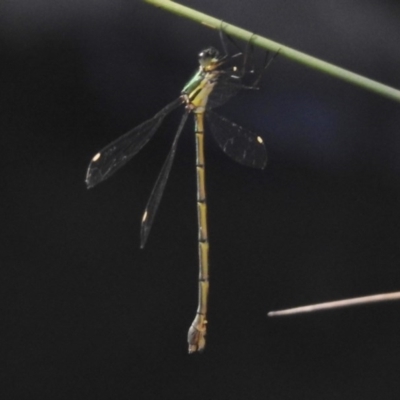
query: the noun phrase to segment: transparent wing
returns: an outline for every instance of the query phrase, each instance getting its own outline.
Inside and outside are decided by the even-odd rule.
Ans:
[[[267,160],[267,153],[262,138],[256,134],[215,113],[211,111],[207,111],[206,116],[211,130],[215,139],[222,150],[230,157],[237,162],[250,167],[262,169],[266,166]]]
[[[229,76],[221,76],[218,80],[214,88],[209,96],[207,103],[207,109],[212,109],[220,106],[224,104],[231,98],[237,94],[244,87],[239,80],[235,81]]]
[[[89,189],[113,175],[116,171],[127,163],[132,157],[138,153],[153,136],[167,114],[182,104],[182,100],[179,98],[169,104],[160,111],[152,118],[144,122],[126,133],[108,145],[93,157],[89,165],[86,176],[86,184]]]
[[[217,81],[208,99],[207,104],[207,109],[213,109],[220,106],[224,104],[241,90],[258,90],[259,88],[253,83],[248,84],[244,83],[244,79],[250,75],[248,74],[244,77],[236,76],[230,73],[225,74],[222,72],[219,76]]]
[[[188,116],[187,110],[183,115],[174,139],[172,146],[165,162],[154,186],[143,215],[141,226],[141,248],[144,248],[145,245],[150,232],[151,227],[166,185],[171,169],[174,160],[177,147],[177,144],[183,128]]]

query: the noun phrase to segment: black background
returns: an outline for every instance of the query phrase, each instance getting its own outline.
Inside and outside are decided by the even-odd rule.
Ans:
[[[194,145],[191,120],[180,143],[173,170],[145,251],[139,250],[139,226],[143,209],[170,145],[180,112],[168,119],[154,140],[127,166],[107,182],[88,192],[83,181],[90,158],[107,143],[151,116],[176,97],[197,65],[197,52],[210,45],[219,46],[217,32],[138,1],[119,0],[78,2],[16,0],[2,3],[0,26],[1,43],[0,230],[2,378],[3,399],[398,399],[400,395],[400,364],[398,306],[396,302],[280,319],[266,319],[266,311],[299,305],[400,290],[399,206],[400,166],[399,104],[279,57],[264,76],[262,92],[241,94],[219,112],[242,125],[262,133],[269,152],[268,168],[261,172],[237,165],[222,153],[211,138],[206,139],[211,271],[208,347],[203,355],[186,355],[186,335],[197,305],[197,238],[195,192]],[[400,2],[387,0],[225,1],[198,0],[184,3],[249,30],[394,87],[400,87]]]

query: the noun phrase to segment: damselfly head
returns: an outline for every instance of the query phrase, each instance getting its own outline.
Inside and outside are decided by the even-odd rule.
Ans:
[[[200,66],[205,69],[212,69],[218,66],[219,58],[219,54],[218,50],[212,47],[210,47],[200,52],[198,57]]]

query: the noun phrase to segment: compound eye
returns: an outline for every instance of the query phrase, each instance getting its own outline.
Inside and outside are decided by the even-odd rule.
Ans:
[[[216,59],[217,59],[219,54],[217,50],[216,49],[211,47],[212,48],[208,48],[199,53],[199,61],[200,65],[204,67],[208,66]]]
[[[208,53],[209,56],[213,58],[217,58],[219,56],[219,52],[214,48],[210,47],[212,48],[207,49]]]

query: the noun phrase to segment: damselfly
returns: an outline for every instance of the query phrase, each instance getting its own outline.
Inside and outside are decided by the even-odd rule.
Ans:
[[[111,143],[93,157],[87,171],[86,180],[88,188],[92,188],[112,175],[142,149],[145,144],[152,138],[165,117],[179,106],[184,105],[184,112],[174,138],[172,146],[155,184],[144,212],[141,224],[141,249],[145,246],[157,210],[173,163],[179,138],[189,114],[193,113],[195,122],[197,191],[198,235],[199,269],[199,295],[197,312],[188,332],[189,353],[204,350],[207,325],[207,305],[209,285],[209,266],[208,257],[209,247],[207,227],[207,210],[205,180],[204,135],[204,114],[207,118],[210,128],[217,143],[225,153],[238,163],[263,170],[267,161],[266,151],[262,138],[256,134],[214,113],[212,109],[223,104],[241,89],[255,89],[262,73],[272,60],[266,61],[257,79],[249,85],[244,85],[244,78],[249,75],[248,66],[249,43],[244,54],[228,55],[226,43],[221,32],[221,40],[224,52],[223,56],[212,46],[199,53],[199,69],[184,87],[179,97],[161,110],[152,118],[144,122]],[[238,56],[242,57],[241,67],[227,66]]]

